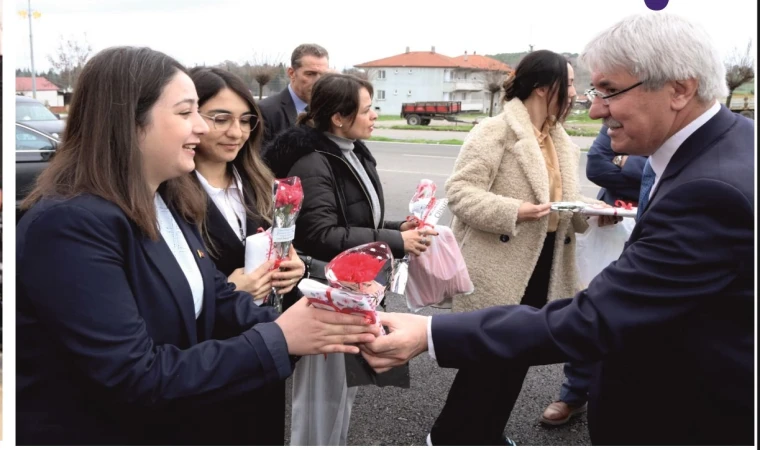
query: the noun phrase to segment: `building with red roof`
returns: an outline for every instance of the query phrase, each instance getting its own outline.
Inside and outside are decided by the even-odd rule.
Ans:
[[[367,71],[375,90],[374,104],[379,113],[389,115],[400,114],[402,103],[421,101],[462,101],[462,111],[487,113],[491,107],[491,93],[486,89],[488,82],[501,81],[514,70],[508,65],[492,58],[474,53],[470,55],[466,52],[462,56],[451,57],[435,52],[435,46],[429,51],[411,51],[408,47],[404,53],[355,65],[354,67]],[[495,101],[494,110],[500,109]]]

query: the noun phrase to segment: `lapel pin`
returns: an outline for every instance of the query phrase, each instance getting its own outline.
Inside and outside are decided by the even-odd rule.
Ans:
[[[199,258],[204,258],[205,256],[204,252],[199,249],[198,248],[197,253]]]

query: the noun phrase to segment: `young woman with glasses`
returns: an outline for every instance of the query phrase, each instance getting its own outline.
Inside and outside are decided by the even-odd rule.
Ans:
[[[256,233],[259,228],[268,228],[271,224],[273,174],[259,157],[263,129],[260,111],[245,83],[236,75],[219,68],[198,67],[190,70],[190,74],[199,96],[199,113],[209,126],[209,132],[200,137],[200,142],[196,148],[194,177],[203,189],[207,206],[207,212],[201,228],[211,258],[217,267],[237,289],[251,293],[259,305],[273,289],[285,295],[284,302],[287,307],[302,297],[296,287],[304,272],[304,266],[291,245],[291,260],[282,263],[279,271],[270,271],[271,263],[266,263],[246,275],[243,271],[245,260],[245,238]],[[220,407],[214,420],[228,428],[225,443],[241,445],[284,445],[285,403],[285,381],[280,381]]]

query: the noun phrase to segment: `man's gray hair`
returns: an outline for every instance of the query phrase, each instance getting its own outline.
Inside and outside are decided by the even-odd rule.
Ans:
[[[580,60],[592,71],[613,72],[622,69],[637,77],[649,91],[663,87],[666,82],[693,79],[698,80],[697,96],[703,103],[725,98],[728,94],[726,79],[726,70],[720,53],[704,28],[676,15],[659,12],[651,12],[627,17],[610,28],[597,35],[585,48],[580,56]]]
[[[297,47],[294,50],[291,56],[291,66],[293,69],[297,69],[301,67],[301,61],[304,56],[308,55],[320,58],[324,57],[329,59],[329,55],[326,49],[319,45],[315,44],[302,44]]]

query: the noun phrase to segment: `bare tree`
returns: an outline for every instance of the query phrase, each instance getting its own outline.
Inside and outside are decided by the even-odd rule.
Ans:
[[[752,46],[751,40],[747,46],[746,52],[741,54],[735,49],[726,62],[726,80],[729,92],[726,102],[726,106],[730,108],[734,90],[746,83],[753,80],[755,76],[754,71],[754,58],[751,50]]]
[[[484,74],[485,90],[490,93],[489,117],[493,116],[494,104],[494,97],[501,91],[504,82],[509,74],[506,70],[494,66]]]
[[[59,74],[59,78],[65,86],[61,86],[64,90],[71,91],[75,89],[77,80],[85,63],[88,59],[92,51],[92,46],[88,43],[86,33],[82,42],[72,37],[64,40],[63,36],[59,36],[59,43],[55,55],[48,55],[48,60],[55,71]]]
[[[253,58],[253,62],[250,66],[250,71],[252,79],[255,80],[259,88],[259,100],[262,99],[264,86],[268,84],[280,74],[281,70],[281,66],[278,62],[282,59],[281,55],[274,57],[259,54],[255,54]]]

